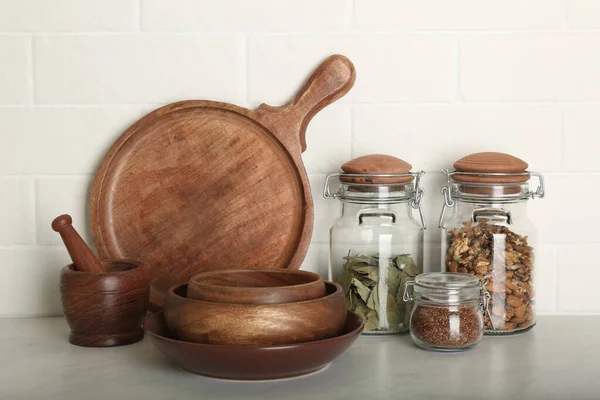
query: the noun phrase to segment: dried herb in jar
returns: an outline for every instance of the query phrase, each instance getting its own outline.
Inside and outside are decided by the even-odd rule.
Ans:
[[[404,254],[393,256],[386,260],[380,260],[379,255],[363,255],[357,254],[353,257],[349,251],[342,269],[340,282],[345,295],[349,310],[358,314],[365,322],[365,331],[381,330],[386,331],[399,331],[399,325],[405,322],[407,315],[407,308],[403,298],[404,287],[407,281],[411,280],[421,272],[410,255]],[[384,281],[380,281],[380,270],[385,273]]]
[[[528,238],[513,232],[507,227],[503,225],[496,225],[483,221],[475,225],[470,222],[465,223],[461,228],[449,230],[449,245],[446,256],[446,267],[449,272],[461,272],[475,275],[481,280],[488,280],[485,288],[491,295],[488,311],[491,315],[491,320],[485,315],[485,329],[507,331],[526,328],[533,324],[535,316],[533,283],[534,249],[528,245]]]
[[[417,305],[413,312],[411,320],[411,333],[416,340],[423,342],[430,346],[449,349],[452,348],[463,348],[468,347],[477,343],[483,334],[483,329],[481,321],[481,311],[476,307],[466,305],[454,306],[439,306]]]

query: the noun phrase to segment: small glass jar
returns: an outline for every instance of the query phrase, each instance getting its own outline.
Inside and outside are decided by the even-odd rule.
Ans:
[[[484,291],[482,283],[472,275],[456,273],[441,273],[425,273],[416,277],[414,281],[407,284],[404,295],[405,301],[413,300],[414,304],[410,318],[410,334],[415,344],[424,349],[440,351],[458,351],[467,349],[476,345],[483,335],[483,314],[489,294]]]
[[[324,196],[329,199],[337,199],[342,202],[341,215],[330,230],[330,254],[329,279],[342,285],[349,310],[358,314],[365,322],[364,334],[390,334],[408,331],[408,319],[411,303],[403,300],[404,286],[422,272],[424,219],[421,206],[423,191],[420,185],[420,179],[424,172],[410,173],[411,165],[391,156],[374,155],[357,158],[341,166],[345,173],[329,175],[325,183]],[[420,212],[420,223],[413,215],[414,209]],[[389,163],[382,167],[381,157]]]
[[[439,224],[442,229],[442,270],[470,274],[486,282],[486,290],[492,295],[484,318],[485,334],[508,334],[526,331],[536,324],[534,279],[535,265],[536,232],[534,224],[527,216],[527,204],[529,199],[542,198],[545,192],[543,178],[539,173],[527,171],[527,163],[515,157],[502,153],[476,153],[463,158],[454,164],[456,170],[445,170],[449,185],[443,188],[444,202]],[[529,181],[531,177],[539,178],[539,185],[535,191],[530,191]]]

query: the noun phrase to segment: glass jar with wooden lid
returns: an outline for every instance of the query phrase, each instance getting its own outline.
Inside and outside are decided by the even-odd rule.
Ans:
[[[534,285],[536,234],[535,226],[526,213],[529,199],[544,198],[544,182],[541,174],[527,170],[528,164],[519,158],[503,153],[486,152],[468,155],[454,163],[454,170],[444,170],[449,182],[442,190],[444,201],[439,223],[442,233],[442,268],[449,272],[469,273],[486,282],[485,289],[491,296],[484,318],[485,334],[509,334],[531,329],[535,324],[535,290]],[[530,181],[533,176],[539,180],[535,190],[531,190]]]
[[[365,322],[364,334],[388,334],[408,331],[408,321],[411,303],[403,300],[404,286],[422,272],[423,246],[423,232],[426,228],[422,210],[423,191],[420,182],[424,172],[411,172],[412,166],[403,160],[387,155],[375,154],[356,158],[342,165],[343,172],[329,175],[325,181],[324,197],[341,201],[341,215],[330,230],[330,259],[329,278],[342,285],[349,309],[362,317]]]

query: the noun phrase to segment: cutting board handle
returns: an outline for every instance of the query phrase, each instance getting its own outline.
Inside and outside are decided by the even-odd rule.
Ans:
[[[307,125],[316,113],[343,96],[352,88],[356,75],[354,66],[348,58],[342,55],[332,55],[325,60],[312,74],[297,95],[288,103],[278,108],[263,104],[255,111],[254,117],[269,129],[291,150],[299,147],[300,152],[304,152],[306,148],[305,134]]]

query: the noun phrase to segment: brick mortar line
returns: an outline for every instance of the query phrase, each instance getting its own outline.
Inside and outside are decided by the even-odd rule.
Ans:
[[[577,28],[565,29],[559,27],[552,29],[520,29],[470,30],[437,30],[433,29],[379,30],[316,30],[296,31],[292,30],[286,31],[237,30],[211,31],[190,30],[186,31],[156,31],[152,30],[108,31],[66,31],[62,32],[56,31],[0,31],[0,36],[20,36],[24,35],[39,36],[148,36],[156,35],[171,36],[233,36],[243,34],[262,36],[327,36],[362,35],[370,36],[391,35],[446,35],[450,36],[458,34],[467,36],[476,35],[498,35],[543,34],[575,35],[582,34],[600,34],[600,28]]]

